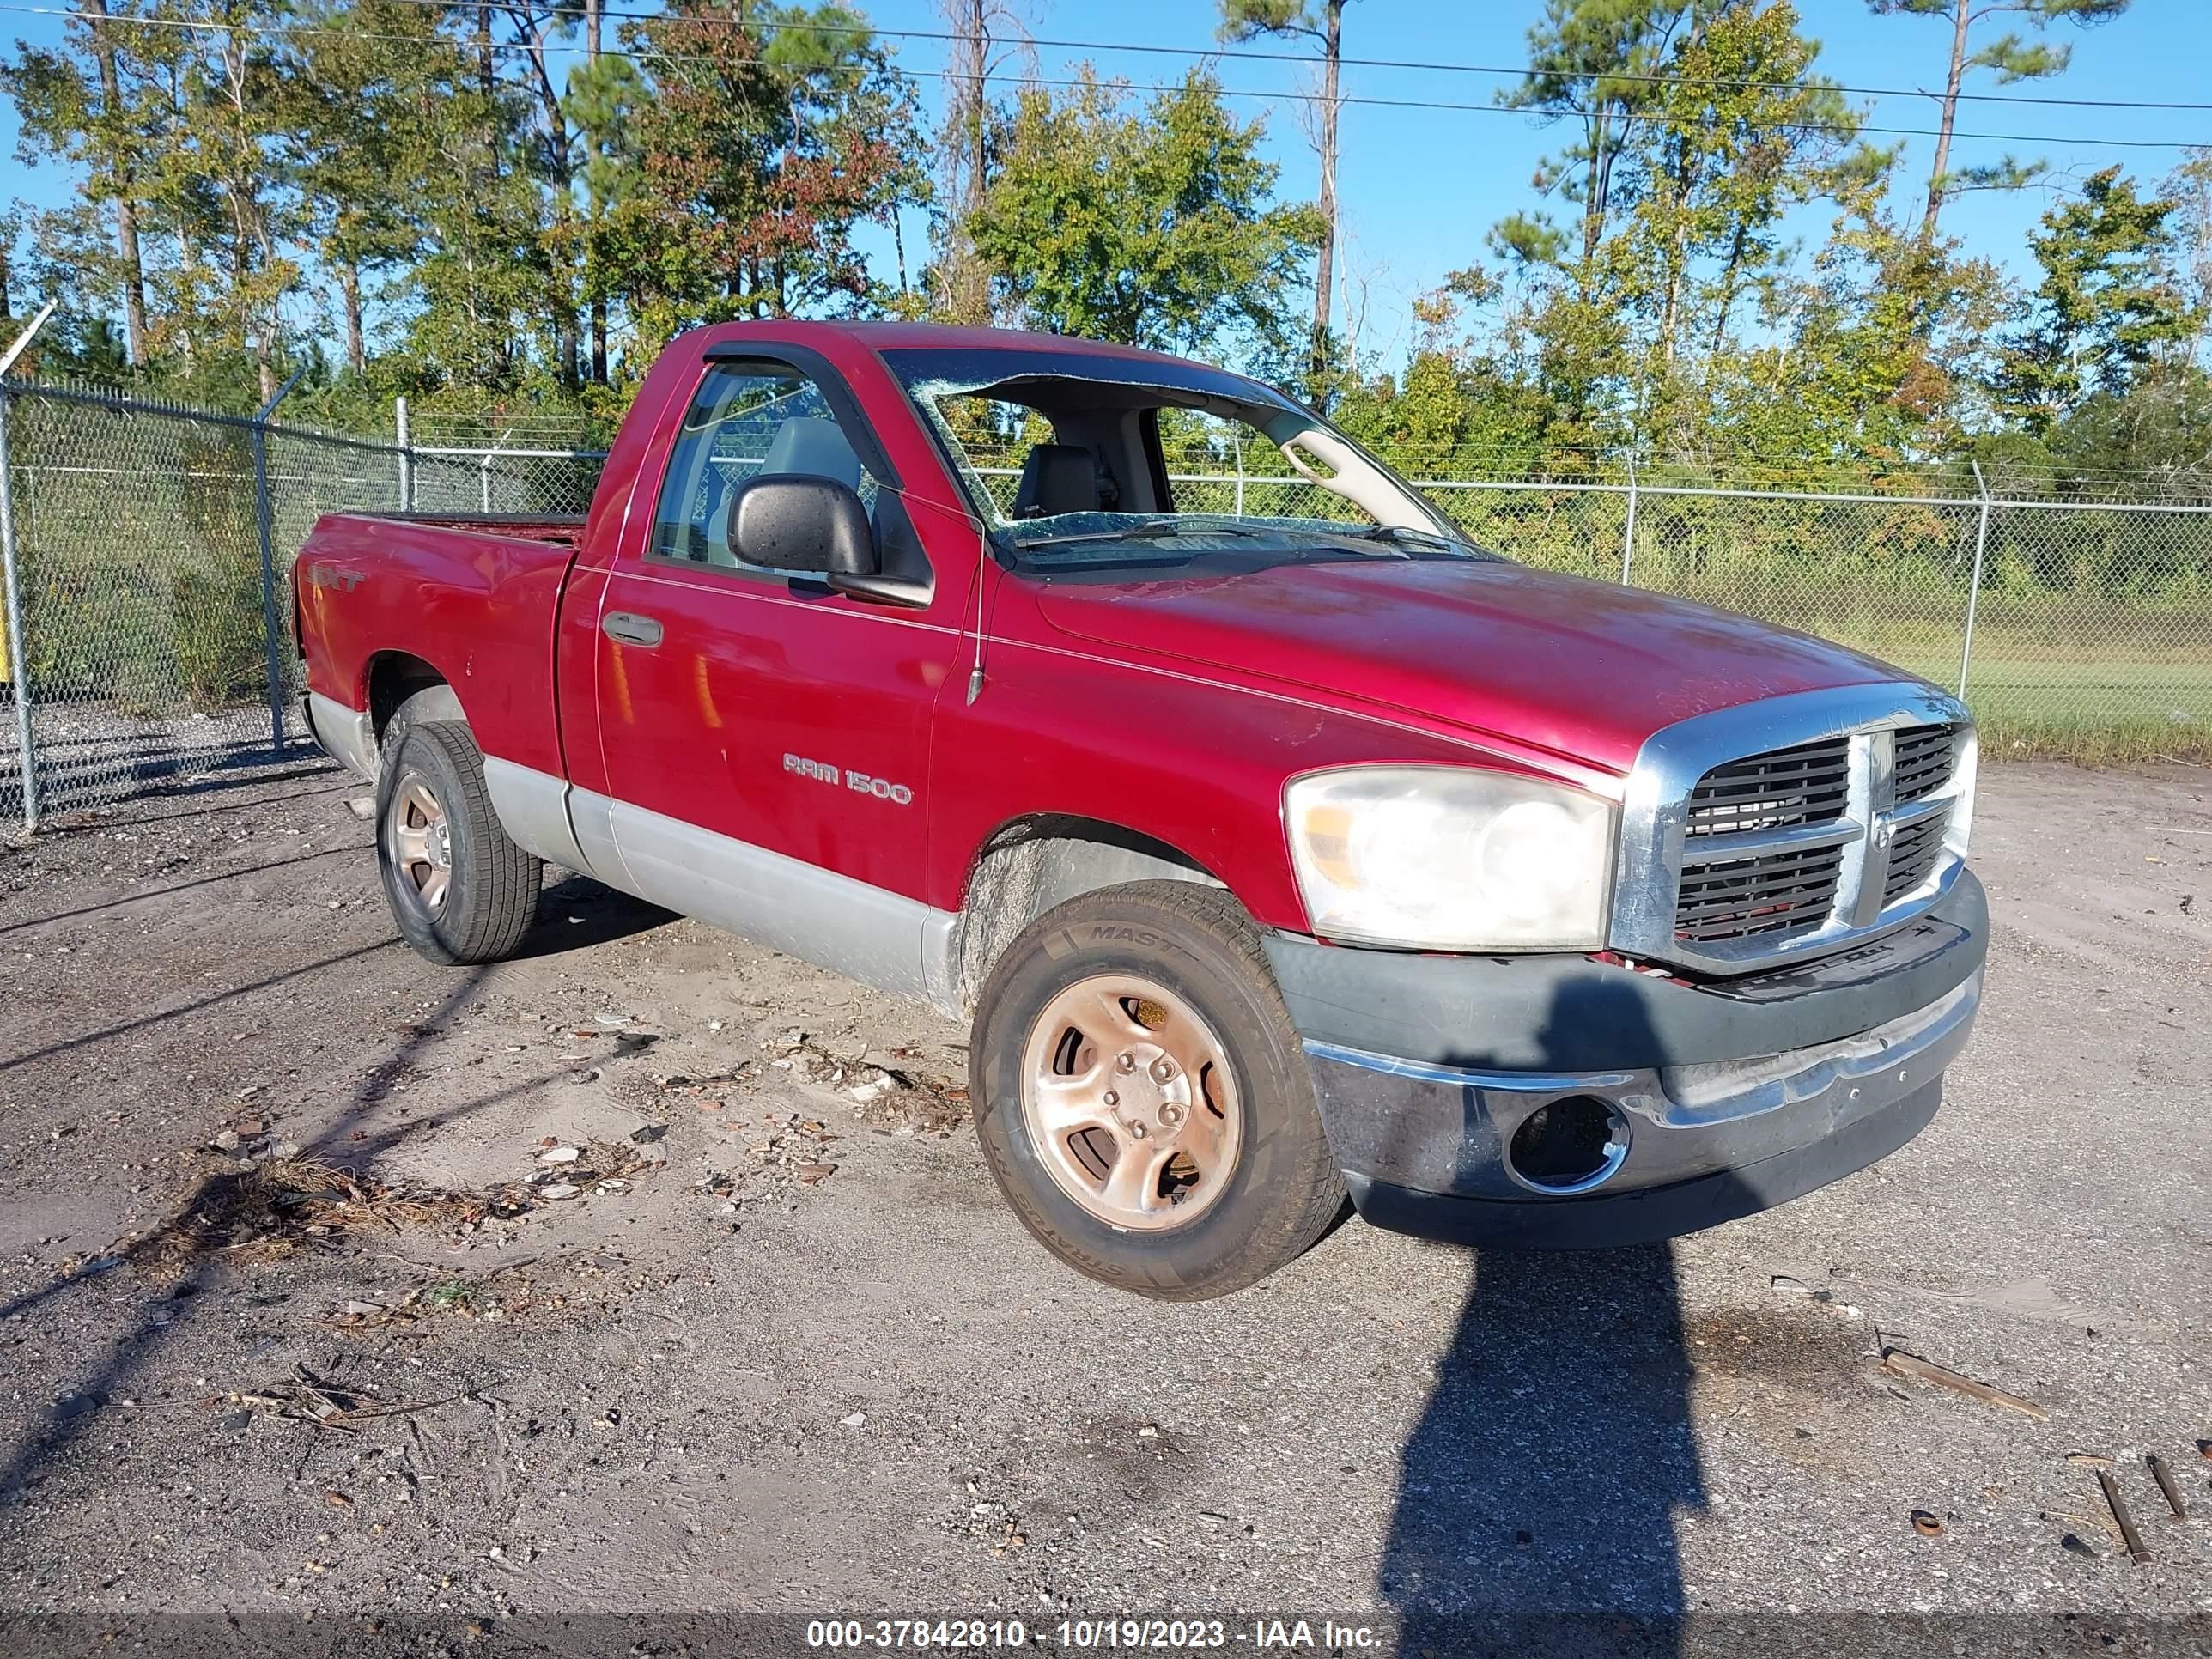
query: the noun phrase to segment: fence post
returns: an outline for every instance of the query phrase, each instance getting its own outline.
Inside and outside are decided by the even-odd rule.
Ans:
[[[1628,478],[1626,522],[1622,555],[1620,582],[1624,586],[1630,585],[1638,505],[1638,495],[1635,468],[1632,457],[1627,460]]]
[[[34,830],[40,820],[32,697],[23,627],[20,568],[14,526],[14,509],[9,428],[13,395],[4,378],[56,307],[50,301],[0,357],[0,576],[4,578],[5,623],[9,670],[13,686],[21,781],[23,825]]]
[[[1988,530],[1991,508],[1990,496],[1978,462],[1970,460],[1979,497],[1977,534],[1958,684],[1958,696],[1963,701],[1966,693],[1979,592],[1983,579]]]
[[[415,494],[414,465],[407,398],[403,395],[395,398],[395,426],[398,456],[399,509],[403,513],[414,511]]]
[[[284,741],[284,683],[279,645],[281,627],[276,593],[276,577],[273,551],[273,513],[268,472],[268,424],[276,409],[307,372],[303,365],[257,410],[252,428],[255,469],[257,522],[262,574],[265,662],[272,734],[272,750],[281,753]]]

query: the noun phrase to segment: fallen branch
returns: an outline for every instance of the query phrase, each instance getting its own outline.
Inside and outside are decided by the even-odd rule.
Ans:
[[[1897,1375],[1943,1386],[1987,1403],[2016,1411],[2039,1421],[2048,1419],[2048,1412],[2033,1402],[1903,1351],[1884,1347],[1881,1368]]]
[[[346,1434],[359,1432],[355,1425],[380,1418],[413,1415],[474,1396],[474,1390],[464,1390],[428,1401],[410,1403],[369,1402],[364,1395],[328,1382],[295,1364],[292,1376],[257,1390],[244,1391],[234,1396],[240,1404],[268,1415],[306,1422],[317,1427]]]

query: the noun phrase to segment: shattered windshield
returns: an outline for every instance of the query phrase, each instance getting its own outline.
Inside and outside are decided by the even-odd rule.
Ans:
[[[1374,557],[1484,557],[1446,518],[1352,440],[1270,389],[1237,375],[1168,360],[1030,349],[891,350],[883,356],[945,447],[978,514],[1025,569],[1102,571],[1201,562],[1236,566]]]

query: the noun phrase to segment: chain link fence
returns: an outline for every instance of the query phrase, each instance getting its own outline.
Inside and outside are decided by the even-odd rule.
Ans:
[[[160,780],[274,752],[303,736],[292,704],[300,690],[289,611],[291,562],[318,518],[334,510],[581,514],[598,472],[598,456],[432,453],[64,386],[0,383],[0,465],[9,629],[0,638],[0,672],[9,707],[0,723],[0,823],[25,822],[124,799]]]
[[[335,510],[573,516],[586,510],[603,453],[547,445],[373,442],[64,386],[0,382],[0,477],[9,617],[0,669],[12,717],[0,720],[0,821],[23,821],[125,798],[159,779],[277,750],[296,738],[289,571],[316,518]],[[2212,759],[2212,508],[2198,503],[1721,489],[1672,483],[1431,477],[1407,465],[1430,498],[1478,543],[1525,563],[1696,599],[1853,646],[1967,695],[1991,756]],[[1246,517],[1337,516],[1340,502],[1271,456],[1176,455],[1170,473],[1179,508]],[[981,470],[1002,507],[1010,503],[1018,469],[994,464]]]

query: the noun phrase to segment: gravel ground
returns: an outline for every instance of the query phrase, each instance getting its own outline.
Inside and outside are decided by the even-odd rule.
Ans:
[[[396,943],[344,775],[310,761],[228,774],[57,826],[0,866],[0,1613],[237,1615],[431,1615],[480,1619],[743,1610],[1060,1618],[1254,1610],[1451,1628],[1452,1615],[1603,1613],[1665,1632],[1714,1615],[1960,1614],[2025,1630],[2037,1613],[2145,1618],[2172,1640],[2203,1643],[2212,1609],[2212,1355],[2206,1346],[2212,1162],[2203,1124],[2212,957],[2212,771],[2008,767],[1987,775],[1976,842],[1997,922],[1984,1018],[1933,1127],[1886,1164],[1802,1201],[1662,1249],[1571,1255],[1472,1254],[1346,1224],[1272,1282],[1201,1306],[1160,1306],[1092,1285],[1042,1254],[998,1200],[966,1123],[962,1032],[927,1012],[569,878],[553,878],[526,958],[480,971],[434,969]],[[1885,1341],[2027,1398],[2043,1419],[1882,1372]],[[2131,1565],[2079,1452],[2107,1455],[2153,1559]],[[2192,1518],[2172,1522],[2144,1462],[2168,1460]]]

